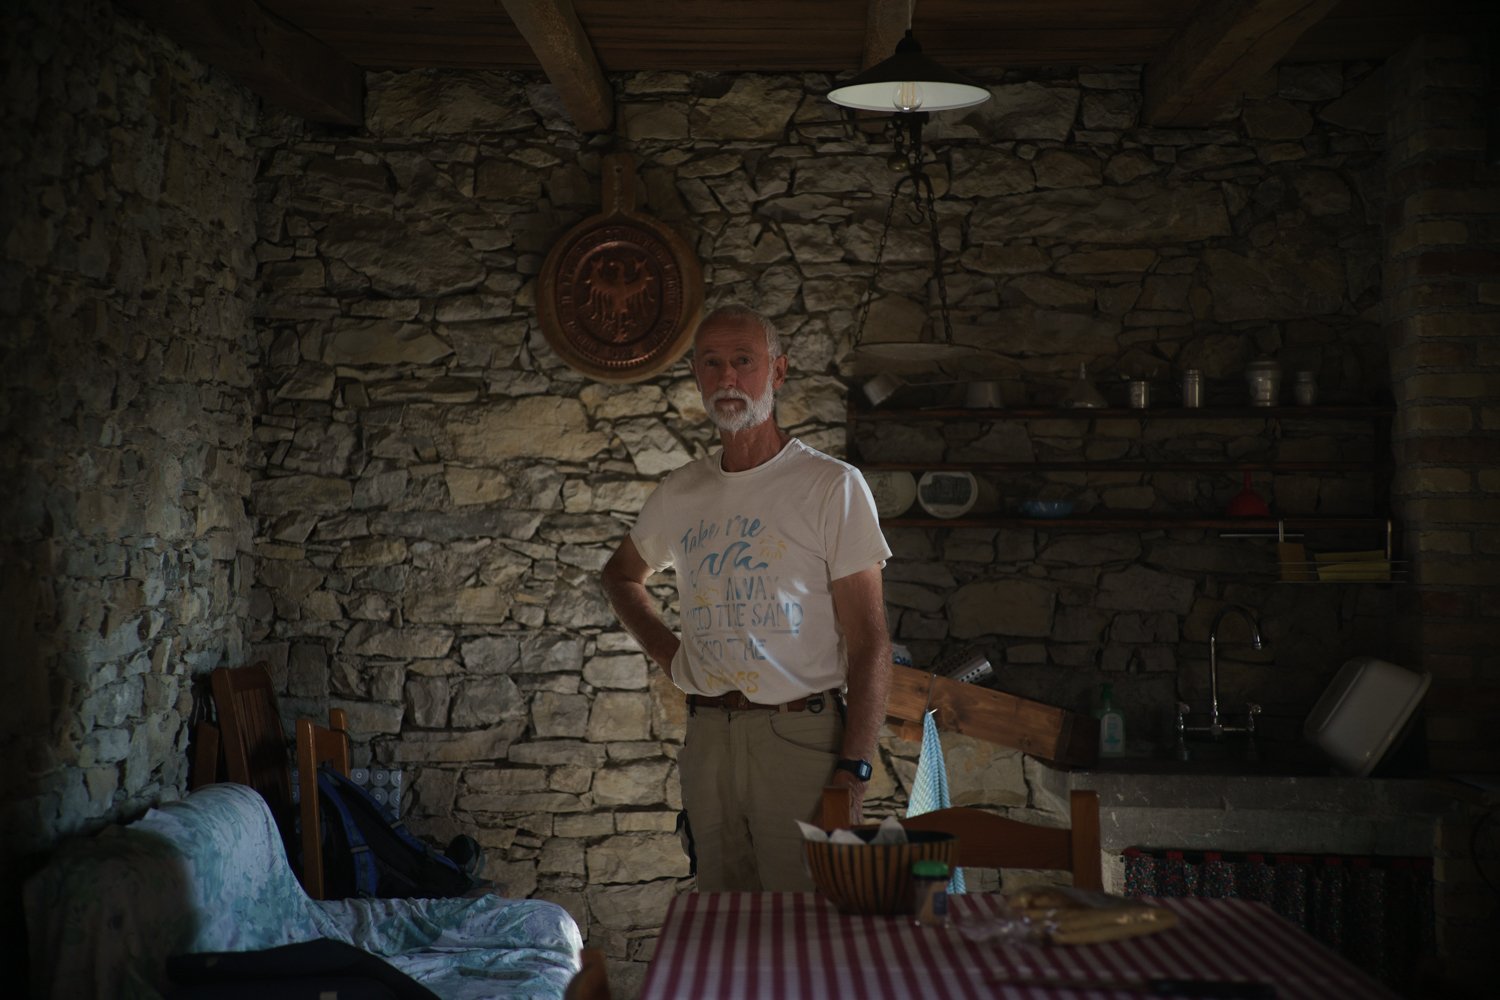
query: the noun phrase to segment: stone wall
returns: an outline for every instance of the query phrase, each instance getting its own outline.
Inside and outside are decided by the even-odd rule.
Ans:
[[[1393,494],[1412,543],[1415,577],[1404,629],[1411,660],[1433,674],[1426,724],[1431,760],[1438,771],[1492,771],[1500,764],[1493,736],[1500,647],[1500,603],[1494,583],[1500,576],[1500,473],[1500,413],[1495,404],[1500,352],[1495,343],[1500,324],[1500,175],[1493,163],[1495,135],[1484,128],[1495,84],[1473,39],[1434,35],[1419,40],[1391,61],[1386,279],[1392,378],[1400,408],[1394,442],[1400,470]],[[1437,849],[1437,910],[1440,941],[1457,976],[1477,989],[1487,982],[1500,915],[1495,894],[1483,875],[1500,864],[1489,811],[1445,827]]]
[[[6,486],[0,497],[0,634],[10,662],[0,724],[7,770],[4,833],[6,907],[13,907],[21,854],[43,848],[60,836],[133,815],[184,790],[193,678],[214,666],[242,660],[249,592],[251,531],[246,512],[254,339],[254,156],[245,139],[255,125],[256,105],[245,91],[101,2],[25,3],[6,17],[0,273],[0,461]]]
[[[685,364],[635,386],[598,385],[563,366],[534,321],[534,281],[548,249],[569,225],[598,211],[601,141],[571,132],[549,88],[501,73],[371,74],[367,132],[349,135],[275,120],[260,138],[261,374],[256,430],[254,652],[271,662],[291,712],[348,708],[361,755],[410,769],[414,826],[440,839],[464,829],[491,848],[487,872],[513,892],[563,901],[630,985],[687,870],[674,831],[683,703],[614,624],[596,574],[660,474],[712,446]],[[1326,399],[1367,400],[1387,379],[1378,322],[1381,94],[1368,66],[1286,67],[1234,116],[1203,130],[1142,128],[1138,70],[993,75],[995,101],[934,127],[947,281],[958,340],[978,351],[963,368],[1001,378],[1009,401],[1050,402],[1080,361],[1102,376],[1168,374],[1190,361],[1211,378],[1211,401],[1230,400],[1245,362],[1264,353],[1319,372]],[[1149,735],[1171,709],[1173,678],[1202,670],[1207,622],[1222,601],[1242,601],[1261,611],[1273,648],[1225,680],[1296,717],[1342,658],[1382,643],[1383,588],[1277,588],[1266,543],[1221,542],[1199,530],[1101,535],[898,529],[886,582],[896,634],[927,662],[979,645],[995,660],[1006,687],[1086,710],[1100,679],[1113,678],[1137,729]],[[748,301],[783,325],[795,374],[778,407],[782,423],[817,446],[844,455],[848,377],[871,370],[846,357],[890,190],[889,145],[833,124],[825,77],[640,74],[619,79],[621,146],[636,155],[646,209],[687,235],[704,263],[710,303]],[[932,312],[924,234],[904,222],[891,235],[869,337],[909,337]],[[1042,806],[1016,755],[953,739],[948,754],[958,799],[1008,807]],[[1239,484],[1230,480],[1189,487],[1063,480],[1126,507],[1223,503]],[[888,739],[872,793],[876,813],[900,803],[916,747]],[[1284,504],[1362,503],[1332,480],[1261,483]],[[1300,446],[1259,421],[1212,443],[1224,454]],[[1042,427],[1045,447],[1083,451],[1084,423]],[[1342,445],[1306,444],[1316,457]]]
[[[27,3],[6,19],[3,174],[0,377],[0,447],[7,486],[0,502],[0,635],[11,660],[0,728],[6,760],[5,879],[7,917],[27,856],[63,836],[135,815],[184,791],[194,680],[216,665],[243,661],[252,566],[248,460],[254,363],[254,154],[248,144],[258,107],[246,91],[100,2],[71,4]]]

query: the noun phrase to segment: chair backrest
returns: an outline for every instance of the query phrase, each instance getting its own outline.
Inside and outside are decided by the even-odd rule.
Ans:
[[[217,713],[228,780],[255,788],[266,799],[278,824],[285,830],[289,830],[292,807],[288,747],[274,690],[267,665],[258,663],[240,668],[219,667],[212,672],[211,685]]]
[[[1098,890],[1103,889],[1098,795],[1095,791],[1075,790],[1070,793],[1070,826],[1065,828],[1036,826],[970,807],[951,807],[899,820],[906,829],[952,833],[958,840],[958,863],[960,867],[1041,869],[1071,872],[1075,888]],[[839,785],[825,788],[822,813],[825,828],[831,828],[828,819],[849,815],[848,789]]]
[[[207,721],[198,721],[194,726],[192,747],[193,751],[189,788],[193,790],[215,783],[219,780],[219,763],[221,758],[220,731],[218,726]]]
[[[322,829],[317,782],[318,766],[326,761],[345,776],[349,775],[351,762],[346,713],[341,708],[330,711],[330,724],[327,728],[303,717],[296,722],[296,747],[302,851],[302,880],[305,891],[314,899],[326,899],[322,850]]]
[[[611,993],[607,978],[605,954],[601,949],[593,947],[584,947],[580,955],[582,966],[579,972],[574,975],[566,989],[563,1000],[611,1000]]]

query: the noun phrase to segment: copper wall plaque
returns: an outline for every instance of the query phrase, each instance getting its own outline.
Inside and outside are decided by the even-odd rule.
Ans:
[[[604,382],[632,382],[648,378],[673,364],[686,350],[700,316],[703,297],[702,269],[687,243],[665,224],[635,211],[634,163],[628,154],[610,154],[603,160],[603,212],[572,227],[549,252],[539,279],[537,306],[543,332],[550,344],[571,367]]]

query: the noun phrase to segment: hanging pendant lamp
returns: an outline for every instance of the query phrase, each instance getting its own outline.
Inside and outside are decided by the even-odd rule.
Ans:
[[[892,56],[860,73],[827,94],[832,102],[855,110],[894,112],[890,122],[897,153],[892,158],[893,166],[905,172],[892,189],[871,279],[858,310],[850,358],[880,364],[896,362],[923,365],[960,360],[976,352],[955,343],[950,319],[933,185],[924,168],[926,158],[922,143],[923,127],[933,112],[972,107],[989,99],[990,91],[924,56],[909,27]],[[933,258],[933,280],[940,309],[941,326],[928,337],[888,341],[865,337],[872,302],[876,295],[886,243],[890,232],[897,202],[905,186],[911,186],[912,221],[927,223]]]
[[[909,27],[892,56],[853,77],[846,83],[828,93],[828,98],[836,104],[853,109],[902,113],[943,111],[975,106],[989,99],[991,92],[962,75],[944,67],[924,55]]]

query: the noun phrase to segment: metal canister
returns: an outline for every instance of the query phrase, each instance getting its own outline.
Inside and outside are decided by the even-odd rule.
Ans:
[[[1315,373],[1311,371],[1298,371],[1295,376],[1293,388],[1294,399],[1299,406],[1313,406],[1317,400],[1318,389]]]
[[[1129,382],[1129,407],[1135,409],[1147,409],[1150,404],[1150,382],[1143,379],[1136,379]]]
[[[1203,404],[1203,386],[1202,371],[1195,369],[1188,369],[1183,372],[1182,381],[1182,394],[1183,406],[1189,408],[1200,408]]]
[[[1246,377],[1250,398],[1250,405],[1260,407],[1271,407],[1279,405],[1281,377],[1281,365],[1273,358],[1263,358],[1252,362],[1246,368]]]

